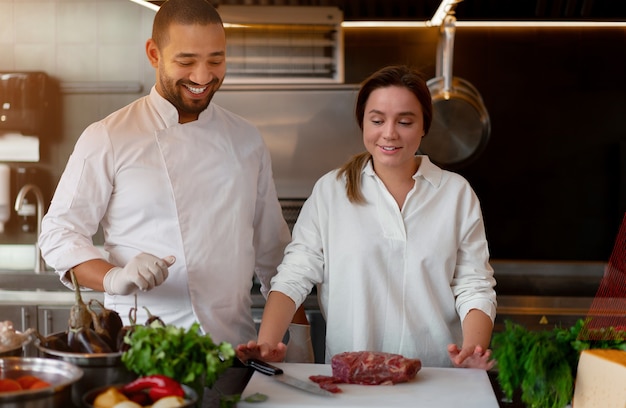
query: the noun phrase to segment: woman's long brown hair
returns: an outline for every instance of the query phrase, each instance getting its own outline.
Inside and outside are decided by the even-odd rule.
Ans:
[[[424,132],[427,134],[432,122],[432,101],[430,91],[421,73],[405,65],[394,65],[382,68],[371,75],[363,82],[357,97],[355,112],[356,119],[360,129],[363,130],[365,106],[370,95],[376,89],[393,86],[398,86],[406,88],[416,96],[422,107]],[[371,154],[366,151],[354,156],[339,169],[336,179],[346,178],[346,193],[350,202],[363,205],[366,201],[361,190],[361,173],[363,168],[371,158]]]

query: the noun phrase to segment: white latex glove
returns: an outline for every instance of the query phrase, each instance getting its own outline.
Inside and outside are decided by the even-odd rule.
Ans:
[[[142,253],[130,260],[124,268],[118,267],[114,267],[107,272],[104,277],[103,284],[106,293],[110,295],[128,295],[133,293],[138,290],[146,291],[158,286],[164,282],[168,275],[168,267],[172,265],[175,261],[175,256],[169,256],[162,259],[150,254]]]
[[[289,338],[285,358],[285,362],[298,363],[314,363],[315,359],[314,354],[311,337],[311,326],[309,325],[291,323],[288,328]]]

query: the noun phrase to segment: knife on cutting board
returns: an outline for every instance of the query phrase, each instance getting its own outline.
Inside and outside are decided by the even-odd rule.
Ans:
[[[316,383],[304,381],[295,377],[285,374],[283,370],[280,368],[263,361],[255,359],[251,359],[247,361],[247,365],[259,372],[266,375],[271,376],[278,381],[293,387],[315,394],[325,396],[335,396],[334,394],[321,388]]]

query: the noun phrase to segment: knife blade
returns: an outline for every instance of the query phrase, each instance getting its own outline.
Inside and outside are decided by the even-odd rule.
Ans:
[[[257,371],[265,375],[271,376],[276,380],[287,385],[315,394],[325,396],[334,396],[334,394],[321,388],[316,383],[304,381],[295,377],[285,374],[283,370],[280,368],[263,361],[255,359],[251,359],[247,361],[247,365],[253,368]]]

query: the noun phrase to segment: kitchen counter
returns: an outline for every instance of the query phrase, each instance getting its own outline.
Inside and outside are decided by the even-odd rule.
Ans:
[[[12,291],[0,290],[0,305],[4,304],[9,305],[19,304],[20,305],[70,305],[74,303],[75,299],[75,294],[69,290],[66,292],[56,292],[40,290],[16,291]],[[83,301],[87,302],[91,299],[96,299],[103,302],[103,294],[100,292],[83,291],[81,293]]]

